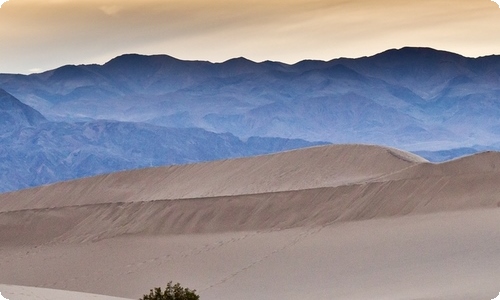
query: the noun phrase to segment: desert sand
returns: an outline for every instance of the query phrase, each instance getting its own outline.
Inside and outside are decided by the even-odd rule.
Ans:
[[[137,299],[153,287],[163,286],[170,280],[199,291],[202,300],[231,299],[426,299],[493,299],[500,290],[500,153],[483,153],[440,164],[432,164],[414,155],[391,148],[359,145],[339,145],[318,147],[265,156],[189,165],[131,171],[90,178],[0,195],[0,284],[0,291],[11,300],[22,294],[30,300],[30,293],[44,292],[53,295],[73,291]],[[87,299],[85,294],[67,295],[72,299]],[[46,289],[35,290],[26,286]]]
[[[76,300],[126,300],[128,299],[108,296],[97,295],[93,294],[74,292],[64,291],[51,289],[47,289],[31,287],[20,286],[6,285],[0,285],[0,290],[5,292],[2,292],[2,296],[6,297],[10,300],[29,300],[33,299],[44,300],[69,300],[67,299]]]

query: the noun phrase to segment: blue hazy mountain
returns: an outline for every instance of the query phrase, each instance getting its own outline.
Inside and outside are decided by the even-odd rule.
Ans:
[[[0,133],[8,132],[8,131],[20,126],[35,126],[41,124],[47,120],[37,111],[29,106],[24,104],[1,88],[0,90]]]
[[[144,123],[139,123],[99,120],[83,122],[62,122],[48,121],[37,111],[21,102],[6,92],[0,89],[0,192],[8,191],[60,181],[123,170],[166,165],[181,164],[264,154],[305,147],[325,143],[313,143],[295,139],[251,137],[245,142],[229,133],[214,133],[195,128],[167,128]]]
[[[500,56],[468,58],[453,53],[426,48],[404,48],[389,50],[373,56],[354,59],[341,58],[329,61],[306,60],[292,65],[268,61],[257,63],[244,58],[235,58],[222,63],[199,61],[184,61],[165,55],[146,56],[134,54],[121,55],[102,65],[68,65],[38,74],[26,75],[0,74],[0,147],[2,191],[116,170],[253,155],[313,145],[306,141],[325,141],[335,143],[369,143],[393,146],[413,151],[433,161],[441,161],[484,150],[500,148]]]
[[[470,155],[477,153],[482,152],[482,150],[477,148],[469,147],[463,147],[465,148],[460,148],[444,150],[428,151],[414,151],[414,153],[432,162],[442,162],[451,160],[457,158]],[[494,149],[498,150],[499,148],[488,147],[489,150]]]
[[[166,55],[143,56],[135,54],[122,55],[102,65],[65,66],[39,74],[23,75],[0,74],[0,86],[53,121],[84,121],[102,119],[129,122],[146,122],[154,125],[178,128],[199,128],[218,133],[229,132],[243,139],[253,136],[299,138],[313,141],[322,140],[337,143],[359,142],[389,145],[411,150],[445,149],[467,147],[478,144],[483,145],[498,141],[500,136],[500,56],[468,58],[453,53],[426,48],[392,49],[370,57],[324,61],[303,61],[292,65],[269,61],[258,63],[239,57],[219,64],[202,61],[182,61]]]

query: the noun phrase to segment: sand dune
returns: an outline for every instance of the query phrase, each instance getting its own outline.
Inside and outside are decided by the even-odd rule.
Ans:
[[[32,287],[5,285],[0,284],[0,290],[3,296],[10,300],[29,300],[33,299],[44,300],[69,300],[67,299],[76,300],[129,300],[129,299],[83,293],[64,291],[60,290],[46,289]]]
[[[64,197],[53,200],[60,206],[50,209],[38,207],[39,203],[32,200],[51,188],[58,189],[64,185],[82,185],[92,179],[86,179],[7,195],[2,200],[4,211],[16,206],[23,209],[0,212],[1,219],[8,227],[0,227],[4,243],[44,243],[52,241],[65,242],[93,241],[125,234],[184,234],[258,230],[271,230],[307,226],[322,226],[333,223],[445,211],[500,207],[500,170],[493,166],[497,163],[500,167],[500,154],[482,154],[443,164],[431,164],[414,159],[409,162],[387,154],[386,149],[360,146],[369,157],[385,156],[385,163],[394,163],[388,174],[380,176],[378,171],[371,171],[365,176],[345,176],[347,184],[337,186],[273,192],[172,200],[172,198],[140,201],[131,194],[121,202],[104,203],[105,197],[94,199],[94,204],[62,205]],[[328,159],[328,152],[343,152],[347,147],[337,147],[314,148],[286,153],[305,158],[320,153],[322,159]],[[92,185],[92,193],[79,194],[81,203],[89,203],[93,198],[89,194],[107,193],[107,184]],[[340,162],[347,174],[354,174],[362,169],[359,164]],[[253,168],[262,169],[273,156],[254,158]],[[290,177],[305,186],[309,176],[304,172]],[[206,180],[206,173],[192,173],[191,182]],[[193,193],[200,193],[196,189],[207,190],[206,185],[192,184]],[[245,174],[241,174],[232,182],[245,182]],[[342,172],[332,167],[332,173],[340,177]],[[21,241],[18,237],[19,233],[31,235]],[[108,181],[115,175],[121,178],[125,173],[107,175]],[[150,170],[142,170],[126,174],[146,173]],[[217,177],[217,173],[211,173],[208,180]],[[284,170],[294,165],[287,161]],[[274,164],[273,170],[280,169],[280,164]],[[26,193],[35,198],[22,198]],[[168,168],[153,171],[173,171]],[[177,167],[181,174],[187,171]],[[26,208],[33,203],[36,208]],[[132,181],[129,188],[136,186]],[[336,165],[329,158],[330,165]],[[190,170],[196,166],[186,166]],[[51,228],[43,231],[39,228]],[[310,186],[317,186],[315,181]]]
[[[366,181],[400,170],[425,160],[417,156],[400,150],[375,146],[355,145],[326,146],[290,151],[278,154],[197,164],[147,169],[117,173],[68,182],[60,183],[13,193],[0,195],[0,211],[118,202],[133,202],[166,199],[178,199],[250,194],[307,189],[311,188],[336,186]]]
[[[500,288],[500,153],[484,153],[435,165],[403,151],[375,146],[344,145],[311,148],[274,155],[193,165],[133,171],[62,183],[0,196],[0,282],[4,283],[102,294],[136,299],[152,287],[174,280],[199,290],[203,300],[230,299],[369,299],[405,300],[416,299],[493,299]]]
[[[152,286],[164,286],[167,281],[174,280],[197,289],[204,300],[235,299],[314,299],[367,300],[453,299],[472,300],[492,299],[500,290],[500,236],[499,226],[500,209],[487,209],[342,223],[318,227],[300,227],[284,230],[262,231],[248,231],[190,235],[128,235],[93,242],[64,244],[50,243],[36,247],[30,246],[2,247],[0,261],[3,270],[8,269],[10,273],[0,272],[0,282],[105,294],[136,299]]]

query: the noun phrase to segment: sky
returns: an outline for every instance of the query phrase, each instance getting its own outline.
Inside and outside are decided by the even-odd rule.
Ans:
[[[388,49],[409,46],[421,46],[450,51],[471,57],[500,54],[500,8],[495,2],[488,0],[305,0],[9,0],[2,4],[0,11],[0,73],[20,73],[25,74],[52,69],[67,64],[104,63],[116,56],[127,53],[152,54],[167,54],[181,59],[219,62],[242,56],[255,61],[271,60],[292,63],[305,59],[329,60],[340,57],[357,57],[373,55]]]

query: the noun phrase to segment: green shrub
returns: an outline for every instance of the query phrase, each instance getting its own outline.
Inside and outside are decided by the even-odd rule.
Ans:
[[[140,300],[199,300],[200,296],[196,294],[196,290],[191,290],[187,288],[183,288],[179,283],[172,285],[172,282],[169,282],[163,292],[161,288],[157,288],[151,289],[149,295],[144,295]]]

